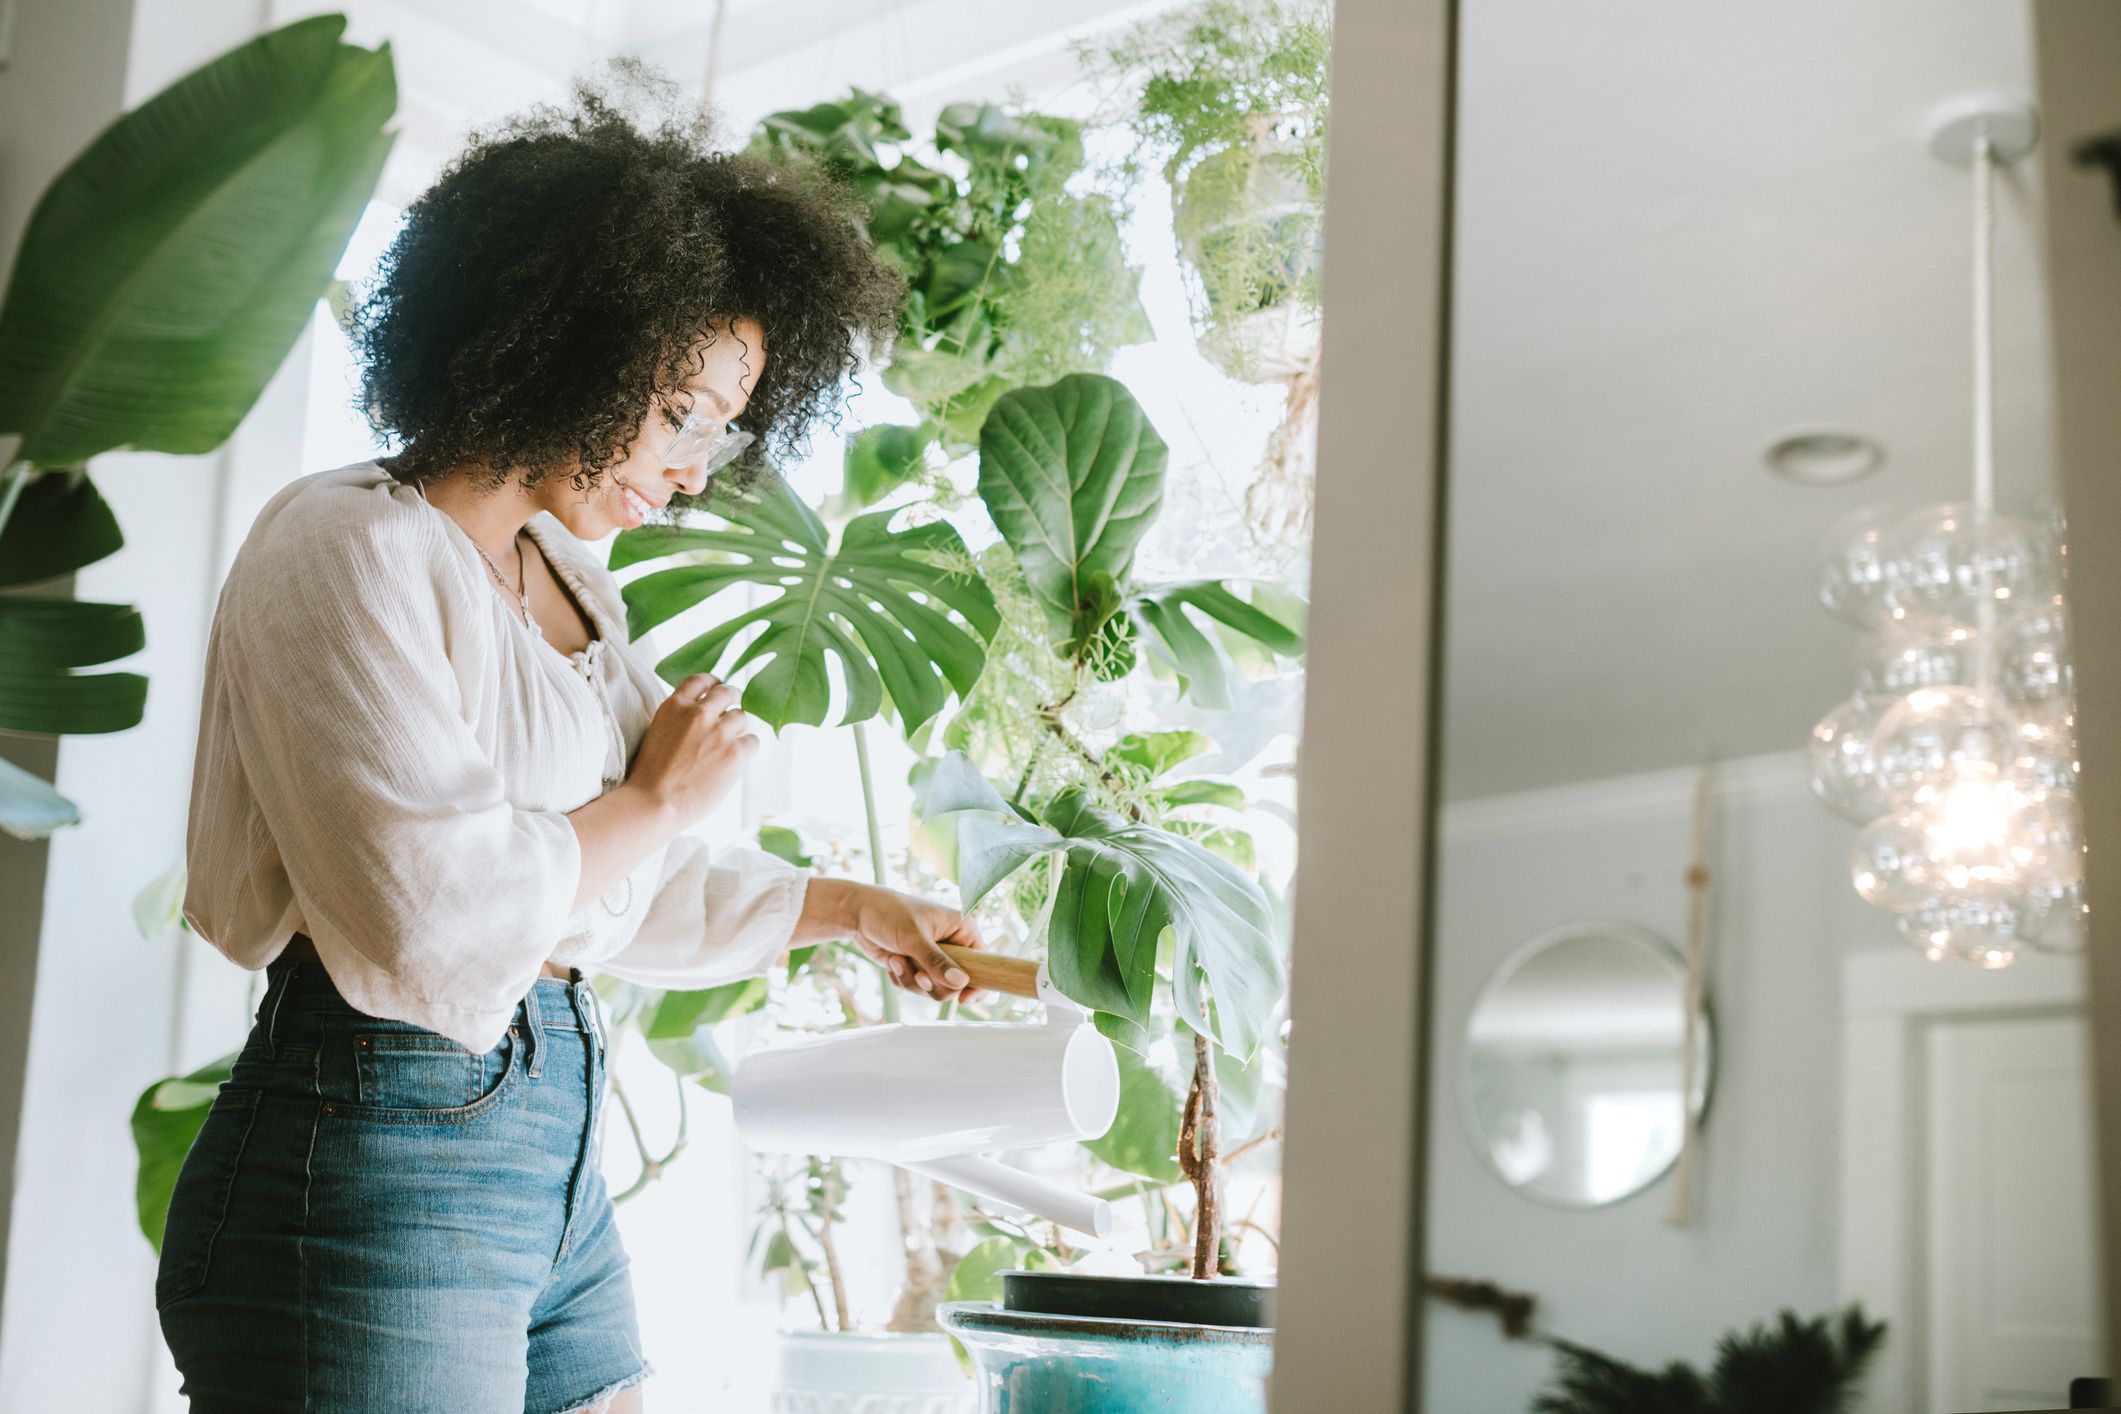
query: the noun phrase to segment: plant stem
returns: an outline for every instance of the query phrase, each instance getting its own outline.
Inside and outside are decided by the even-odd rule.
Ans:
[[[611,1196],[614,1204],[630,1199],[660,1177],[664,1170],[679,1158],[687,1145],[686,1123],[689,1111],[685,1101],[684,1076],[676,1076],[679,1092],[679,1116],[677,1133],[669,1151],[660,1158],[652,1156],[648,1150],[633,1108],[621,1082],[615,1071],[610,1076],[613,1096],[618,1100],[641,1161],[641,1169],[635,1180],[624,1191]]]
[[[1034,741],[1011,798],[1011,804],[1020,805],[1032,782],[1033,774],[1041,759],[1046,745],[1046,738],[1042,736]]]
[[[827,1331],[831,1329],[830,1320],[809,1271],[808,1264],[798,1257],[795,1263],[795,1268],[815,1306],[821,1330]],[[788,1241],[791,1252],[799,1253],[785,1208],[782,1212],[783,1232]]]
[[[1062,716],[1063,711],[1080,691],[1079,673],[1077,682],[1061,699],[1038,708],[1038,716],[1050,732],[1079,760],[1093,772],[1135,823],[1145,823],[1146,817],[1140,806],[1127,797],[1125,784],[1093,750],[1070,730]],[[1019,794],[1028,781],[1030,769],[1027,765],[1025,780],[1019,787]]]
[[[823,1170],[823,1191],[819,1214],[818,1242],[825,1259],[839,1330],[846,1331],[852,1327],[849,1303],[832,1233],[833,1222],[832,1211],[838,1199],[839,1168],[836,1160],[827,1160]]]
[[[1178,1152],[1181,1169],[1192,1182],[1196,1193],[1192,1277],[1201,1280],[1211,1279],[1218,1273],[1221,1218],[1217,1188],[1219,1086],[1214,1072],[1212,1044],[1204,1033],[1194,1032],[1195,1068],[1185,1107]]]
[[[888,887],[881,832],[864,723],[854,723],[851,728],[855,745],[874,882],[881,887]],[[883,1022],[894,1023],[900,1020],[900,1005],[894,981],[882,967],[877,966],[882,978],[881,998]]]

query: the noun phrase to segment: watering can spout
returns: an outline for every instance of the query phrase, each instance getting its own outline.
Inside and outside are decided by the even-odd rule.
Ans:
[[[992,1202],[1100,1238],[1110,1235],[1113,1215],[1108,1200],[1072,1189],[976,1154],[904,1165],[910,1170]]]
[[[1111,1042],[1090,1025],[948,1022],[895,1024],[848,1030],[771,1047],[747,1057],[736,1067],[731,1092],[738,1132],[754,1151],[883,1159],[997,1203],[1101,1238],[1111,1230],[1110,1204],[981,1156],[994,1151],[1103,1136],[1116,1116],[1119,1094],[1118,1061]],[[952,948],[952,956],[980,987],[1049,999],[1049,1019],[1062,1023],[1086,1017],[1078,1007],[1056,1005],[1042,965]]]

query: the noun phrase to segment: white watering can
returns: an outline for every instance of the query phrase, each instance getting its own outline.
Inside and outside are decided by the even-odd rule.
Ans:
[[[990,1151],[1103,1136],[1115,1118],[1119,1097],[1119,1071],[1112,1043],[1088,1023],[1087,1013],[1053,988],[1044,964],[946,945],[943,949],[977,987],[1042,1000],[1046,1023],[898,1023],[825,1035],[763,1049],[738,1063],[731,1089],[737,1132],[759,1152],[880,1159],[959,1188],[988,1201],[1103,1238],[1111,1229],[1110,1203],[982,1156]]]

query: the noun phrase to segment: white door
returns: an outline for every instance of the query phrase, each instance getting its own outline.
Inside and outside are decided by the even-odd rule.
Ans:
[[[2102,1315],[2097,1283],[2088,1038],[2081,1013],[1939,1019],[1927,1026],[1928,1246],[1924,1348],[1929,1353],[1928,1408],[1936,1414],[2064,1407],[2072,1377],[2107,1373],[2100,1345]]]

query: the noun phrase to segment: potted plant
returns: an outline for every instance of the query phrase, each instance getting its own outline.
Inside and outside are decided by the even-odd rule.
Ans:
[[[1120,1172],[1116,1192],[1141,1198],[1153,1265],[1169,1261],[1173,1231],[1183,1229],[1185,1270],[1204,1280],[1225,1270],[1220,1124],[1226,1084],[1250,1104],[1268,1069],[1283,989],[1279,913],[1254,875],[1251,841],[1234,819],[1245,798],[1236,784],[1184,774],[1208,744],[1200,732],[1132,730],[1099,744],[1074,719],[1094,697],[1142,688],[1162,673],[1183,699],[1224,706],[1245,666],[1293,661],[1301,651],[1300,603],[1277,587],[1210,580],[1146,583],[1135,574],[1136,549],[1162,508],[1165,444],[1124,385],[1103,375],[1077,374],[999,394],[981,425],[975,496],[998,542],[975,557],[952,522],[891,509],[863,511],[832,536],[823,518],[778,480],[713,504],[716,524],[623,532],[613,550],[613,567],[658,566],[624,584],[635,635],[690,611],[724,588],[750,586],[756,602],[673,649],[657,666],[665,677],[751,668],[742,704],[767,724],[823,723],[831,708],[829,659],[840,665],[845,723],[890,714],[915,748],[924,842],[998,938],[1044,954],[1053,981],[1123,1047],[1121,1121],[1086,1156]],[[1153,1385],[1213,1345],[1207,1365],[1237,1398],[1259,1402],[1268,1335],[1201,1320],[1168,1320],[1201,1299],[1186,1283],[1145,1276],[1108,1279],[1148,1306],[1111,1327]],[[976,1300],[1010,1267],[1060,1269],[1075,1254],[1048,1234],[977,1215],[988,1235],[956,1264],[945,1318],[982,1360],[989,1350]],[[812,1232],[829,1232],[839,1181],[827,1165],[802,1177]],[[1191,1063],[1182,1098],[1153,1059],[1175,1035]],[[1192,1200],[1181,1216],[1168,1194],[1181,1184]],[[792,1228],[777,1257],[801,1247]]]
[[[1676,1360],[1659,1372],[1639,1369],[1585,1346],[1549,1337],[1558,1357],[1558,1374],[1532,1405],[1536,1414],[1636,1414],[1648,1410],[1687,1414],[1833,1414],[1848,1408],[1885,1337],[1885,1324],[1867,1319],[1859,1306],[1851,1306],[1837,1316],[1803,1321],[1792,1311],[1781,1311],[1776,1323],[1728,1333],[1719,1341],[1714,1364],[1706,1374]]]
[[[1173,229],[1189,285],[1197,341],[1202,354],[1233,378],[1284,385],[1284,412],[1248,496],[1248,508],[1262,531],[1300,538],[1307,530],[1318,377],[1319,288],[1327,118],[1330,7],[1319,0],[1211,1],[1140,23],[1110,42],[1084,41],[1076,51],[1085,65],[1132,98],[1120,115],[1136,141],[1118,176],[1131,182],[1146,162],[1157,162],[1172,194]]]
[[[896,102],[856,88],[839,100],[767,116],[751,137],[752,150],[813,155],[854,186],[867,203],[869,233],[878,250],[903,270],[910,290],[883,382],[920,410],[920,424],[866,429],[849,459],[850,488],[873,500],[922,472],[927,448],[938,445],[946,459],[970,451],[987,409],[1009,387],[1105,366],[1114,350],[1152,337],[1136,292],[1140,273],[1126,258],[1115,197],[1097,185],[1078,190],[1086,158],[1080,125],[1068,119],[986,102],[954,102],[939,113],[932,137],[916,144]]]

